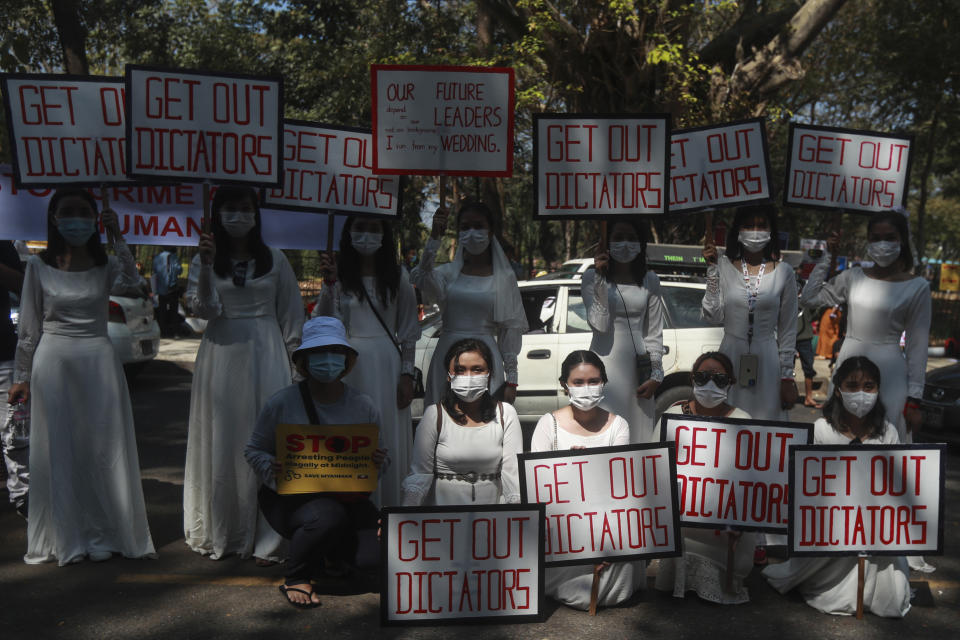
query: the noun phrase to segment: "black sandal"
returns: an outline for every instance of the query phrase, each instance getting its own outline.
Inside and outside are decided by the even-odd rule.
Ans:
[[[313,592],[309,592],[292,586],[282,585],[281,583],[278,588],[288,603],[293,606],[300,609],[311,609],[319,606],[320,602],[314,602],[312,599]],[[310,597],[310,603],[301,603],[291,600],[288,595],[288,591],[293,591],[301,593]]]

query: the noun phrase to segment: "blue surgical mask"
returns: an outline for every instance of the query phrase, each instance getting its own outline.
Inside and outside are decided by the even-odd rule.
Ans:
[[[308,368],[310,376],[317,381],[323,383],[327,383],[335,381],[342,374],[345,369],[346,355],[341,353],[325,352],[313,353],[308,355]]]
[[[83,217],[64,217],[56,220],[56,226],[58,231],[65,241],[72,246],[77,247],[85,245],[96,229],[96,222],[93,218]]]

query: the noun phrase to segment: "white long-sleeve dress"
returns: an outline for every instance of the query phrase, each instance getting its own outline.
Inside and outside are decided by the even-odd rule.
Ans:
[[[431,405],[426,409],[416,432],[412,462],[409,473],[403,484],[403,502],[404,506],[520,503],[519,477],[517,454],[523,451],[523,437],[517,413],[512,404],[502,403],[496,412],[493,420],[484,425],[471,427],[457,424],[440,405]],[[441,411],[441,424],[438,435],[437,410]],[[454,474],[468,475],[469,479],[448,477]],[[479,474],[475,480],[470,474]]]
[[[587,319],[593,331],[590,349],[599,355],[604,363],[609,380],[604,389],[605,398],[601,403],[601,407],[623,418],[629,425],[632,443],[644,443],[652,441],[655,418],[655,399],[638,399],[636,392],[638,385],[636,366],[636,354],[650,354],[652,367],[651,380],[662,381],[665,375],[662,368],[664,307],[659,279],[656,274],[648,270],[644,278],[643,286],[628,284],[609,284],[606,279],[596,277],[596,271],[591,269],[582,278],[582,294],[587,312]]]
[[[26,562],[30,564],[57,561],[61,566],[82,560],[86,555],[113,552],[132,558],[156,557],[146,517],[131,404],[122,367],[106,332],[110,290],[115,284],[134,285],[139,279],[132,255],[122,241],[106,264],[83,271],[63,271],[44,263],[38,255],[28,259],[20,308],[19,339],[15,363],[15,382],[29,382],[31,391],[30,482]]]
[[[192,385],[184,487],[184,529],[186,542],[193,550],[217,560],[231,553],[278,561],[282,559],[282,537],[272,529],[260,513],[256,500],[258,480],[244,458],[244,450],[263,405],[274,393],[292,383],[290,354],[299,344],[305,314],[297,280],[285,256],[279,250],[271,249],[273,264],[269,272],[254,280],[255,261],[248,261],[245,286],[236,286],[231,275],[223,279],[196,256],[191,264],[186,299],[196,315],[209,320],[196,360]]]
[[[706,290],[702,304],[702,317],[709,322],[723,325],[724,335],[719,351],[730,357],[734,367],[734,374],[739,377],[740,357],[750,352],[758,357],[757,381],[755,387],[746,387],[737,382],[730,388],[728,402],[750,414],[754,419],[769,420],[787,420],[787,412],[782,409],[780,393],[781,379],[794,377],[794,368],[798,306],[796,279],[793,269],[787,263],[779,262],[773,272],[765,272],[761,280],[755,306],[753,339],[748,343],[748,290],[741,270],[735,267],[726,256],[720,256],[717,265],[708,266]],[[756,278],[751,276],[750,290],[755,290]]]
[[[783,563],[769,565],[762,573],[773,588],[783,594],[796,587],[809,605],[823,612],[838,615],[852,615],[856,613],[858,574],[858,558],[854,556],[837,557],[794,557]],[[866,559],[863,603],[864,609],[882,617],[903,617],[910,609],[909,569],[906,557],[875,556]],[[849,444],[849,439],[835,430],[823,417],[814,422],[814,444]],[[899,444],[897,429],[887,421],[882,436],[865,439],[862,444]]]
[[[604,431],[589,437],[570,433],[562,428],[556,428],[552,414],[546,414],[538,421],[531,442],[531,452],[565,450],[575,447],[593,448],[630,444],[630,427],[621,416],[615,416],[612,422]],[[571,607],[584,610],[589,609],[593,577],[593,565],[546,568],[545,587],[548,596]],[[618,561],[603,570],[601,574],[597,602],[599,606],[613,606],[628,600],[637,590],[646,587],[645,561]]]
[[[325,315],[339,318],[346,327],[350,343],[359,354],[355,366],[343,381],[372,399],[380,414],[380,447],[388,449],[391,465],[382,473],[378,490],[370,498],[377,507],[401,505],[402,496],[402,482],[409,468],[413,443],[413,431],[410,407],[401,410],[397,408],[396,388],[401,374],[414,374],[415,346],[420,335],[416,297],[405,270],[401,270],[401,279],[396,295],[385,305],[377,294],[376,279],[372,276],[363,278],[366,300],[341,289],[340,282],[323,288],[313,311],[313,316]],[[393,335],[392,340],[371,309],[371,304]],[[401,353],[397,352],[396,343],[400,343]]]
[[[902,414],[907,397],[922,397],[924,388],[931,317],[931,296],[928,282],[920,277],[894,282],[869,278],[859,266],[843,271],[828,282],[823,282],[830,266],[827,259],[815,267],[801,295],[801,303],[806,306],[847,304],[847,332],[838,356],[838,365],[851,356],[865,356],[874,362],[881,370],[880,399],[886,411],[886,419],[896,427],[902,443],[913,442]],[[906,331],[906,349],[900,349],[900,336]]]
[[[749,602],[749,594],[745,581],[753,567],[753,558],[757,534],[752,532],[743,532],[736,543],[734,558],[733,593],[725,589],[727,565],[728,537],[722,530],[691,527],[682,527],[683,545],[683,555],[677,558],[663,558],[659,560],[655,588],[662,591],[671,591],[674,597],[683,598],[687,592],[694,591],[701,599],[720,604],[740,604]],[[750,419],[751,415],[735,407],[726,417],[740,419]],[[682,413],[682,408],[674,405],[666,413]]]
[[[447,383],[447,367],[443,359],[448,349],[460,339],[473,338],[481,340],[491,349],[494,364],[490,375],[490,389],[495,392],[505,381],[514,384],[518,382],[517,361],[527,324],[515,276],[495,238],[491,238],[491,246],[494,256],[494,273],[490,276],[476,276],[462,273],[462,248],[458,248],[454,262],[435,267],[434,262],[441,242],[435,239],[428,240],[420,263],[410,273],[412,283],[421,290],[425,299],[440,305],[442,316],[442,329],[426,374],[424,405],[440,403]]]

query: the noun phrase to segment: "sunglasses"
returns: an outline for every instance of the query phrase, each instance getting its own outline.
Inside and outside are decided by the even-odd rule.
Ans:
[[[696,386],[703,386],[712,380],[721,388],[728,386],[732,382],[731,378],[732,377],[725,373],[721,373],[702,371],[697,371],[692,374],[693,381]]]

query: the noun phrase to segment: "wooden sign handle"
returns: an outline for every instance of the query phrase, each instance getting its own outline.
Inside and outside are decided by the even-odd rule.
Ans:
[[[712,210],[707,210],[704,214],[704,246],[705,248],[714,246],[714,216]]]
[[[593,616],[597,616],[598,597],[601,573],[603,568],[602,563],[594,566],[589,609],[589,615]]]
[[[857,592],[856,617],[858,619],[863,619],[863,613],[864,584],[865,580],[865,558],[861,556],[858,559],[858,569]]]
[[[601,252],[607,252],[608,250],[607,242],[608,234],[608,224],[606,220],[602,220],[600,224],[600,236],[599,247]]]
[[[202,183],[202,191],[201,195],[202,201],[202,218],[201,225],[204,233],[210,233],[211,226],[210,215],[210,184],[206,181]]]
[[[110,209],[110,200],[108,188],[102,184],[100,187],[100,191],[102,203],[102,209]],[[111,229],[107,229],[107,236],[109,244],[116,244],[117,239]]]
[[[439,205],[442,209],[446,207],[447,191],[448,191],[447,176],[443,175],[439,175]]]
[[[331,210],[327,215],[327,250],[332,260],[334,251],[335,215]]]
[[[727,537],[728,541],[727,550],[726,573],[725,580],[725,590],[732,595],[734,592],[735,553],[737,544],[737,538],[732,535],[728,532]]]

